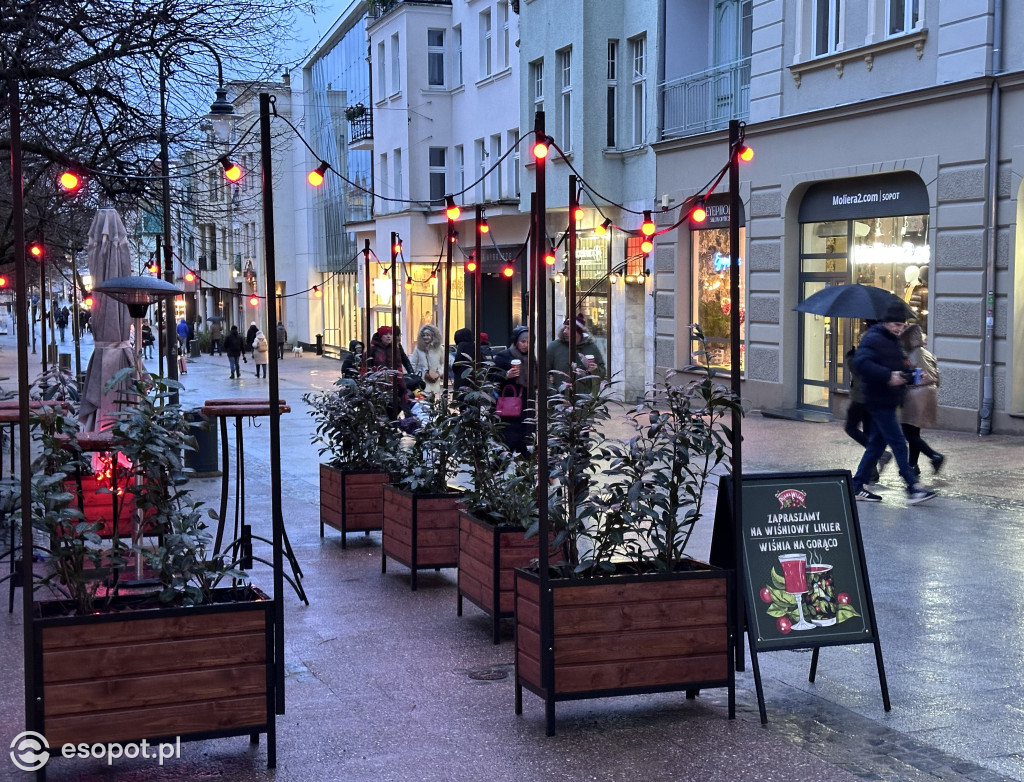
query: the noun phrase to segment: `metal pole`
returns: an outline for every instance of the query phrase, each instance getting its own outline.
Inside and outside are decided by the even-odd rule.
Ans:
[[[48,354],[49,350],[46,338],[47,331],[46,327],[48,318],[47,295],[48,283],[46,263],[46,251],[45,242],[41,240],[41,245],[44,251],[40,257],[40,329],[41,359],[42,372],[46,374],[48,366]]]
[[[454,238],[455,237],[454,220],[447,218],[446,245],[446,262],[445,285],[446,295],[444,306],[443,326],[444,330],[444,360],[447,362],[449,356],[451,315],[450,310],[450,298],[451,288],[450,279]],[[448,404],[449,378],[449,373],[445,371],[442,389],[442,409],[446,409]]]
[[[275,625],[275,659],[277,714],[285,714],[285,675],[283,547],[284,527],[282,512],[281,475],[280,420],[278,361],[270,361],[269,386],[270,416],[270,469],[274,581]],[[276,289],[276,270],[270,118],[270,94],[260,93],[259,97],[264,237],[264,252],[268,295]],[[268,329],[271,354],[276,356],[276,329]]]
[[[539,566],[540,570],[540,587],[542,596],[547,591],[549,557],[548,552],[549,529],[548,508],[548,476],[549,472],[547,427],[548,421],[547,399],[548,391],[547,360],[547,346],[542,336],[547,328],[547,298],[543,275],[545,245],[547,241],[545,228],[546,202],[546,157],[536,158],[535,172],[536,180],[536,192],[535,239],[533,243],[532,272],[531,282],[536,295],[537,348],[538,378],[536,395],[537,403],[537,433],[536,440],[538,484],[538,522],[540,546]],[[547,139],[544,124],[544,111],[535,114],[535,143]]]
[[[162,189],[163,266],[164,278],[168,283],[174,284],[174,274],[171,229],[171,205],[169,155],[167,131],[167,68],[165,56],[161,55],[159,62],[159,93],[160,127],[159,137]],[[176,381],[178,377],[178,368],[176,352],[176,336],[173,299],[168,299],[166,306],[164,329],[167,364],[167,378]],[[170,394],[170,402],[175,405],[178,401],[178,391],[172,388]]]
[[[575,211],[578,205],[577,178],[575,174],[570,174],[569,179],[569,204],[567,278],[567,302],[566,317],[570,320],[569,333],[569,340],[570,372],[577,356],[578,335],[575,321],[577,304],[577,269],[576,264],[577,242]],[[573,506],[575,506],[575,497],[571,497]],[[570,382],[575,380],[571,377]]]
[[[478,366],[482,359],[481,339],[482,323],[481,301],[482,279],[482,236],[481,229],[483,213],[482,205],[477,204],[475,208],[475,242],[474,257],[477,269],[474,273],[473,288],[473,319],[475,339],[475,349],[474,360]]]
[[[391,370],[397,370],[400,364],[400,352],[398,344],[400,337],[397,320],[398,313],[397,302],[397,283],[396,279],[398,234],[391,231],[390,262],[391,290],[391,323],[393,334],[391,349]],[[397,384],[397,374],[393,379],[393,386]]]
[[[741,393],[740,286],[740,260],[739,221],[740,206],[738,152],[741,136],[741,122],[731,119],[729,127],[730,156],[729,165],[729,185],[730,207],[729,227],[730,247],[730,296],[732,304],[730,314],[731,391],[739,400]],[[736,595],[745,594],[742,584],[743,564],[742,529],[742,410],[734,410],[732,414],[731,470],[732,476],[732,502],[735,548]],[[743,670],[742,641],[737,643],[736,657],[738,670]],[[738,600],[738,623],[742,628],[742,600]]]
[[[365,239],[363,253],[364,257],[365,319],[366,323],[361,364],[364,373],[367,367],[369,341],[372,335],[371,327],[372,319],[370,292],[370,285],[371,281],[370,270],[370,239]]]

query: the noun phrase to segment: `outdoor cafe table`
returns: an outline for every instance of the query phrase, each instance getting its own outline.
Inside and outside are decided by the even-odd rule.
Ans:
[[[236,447],[234,540],[238,540],[240,531],[244,530],[245,522],[244,470],[245,466],[242,418],[270,417],[272,411],[270,400],[262,398],[224,398],[207,400],[199,410],[204,417],[220,419],[222,477],[219,520],[214,547],[214,555],[220,553],[226,520],[229,489],[229,447],[227,433],[227,418],[234,418]],[[302,575],[285,530],[283,537],[285,552],[292,566],[295,580],[288,579],[302,600],[308,604],[304,591],[298,581]],[[278,400],[280,414],[292,412],[285,400]]]

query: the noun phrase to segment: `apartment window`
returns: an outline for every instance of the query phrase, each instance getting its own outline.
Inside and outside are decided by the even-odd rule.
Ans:
[[[544,111],[543,60],[538,60],[529,64],[530,92],[530,97],[535,112]]]
[[[432,204],[437,205],[443,204],[447,191],[447,147],[429,147],[428,154],[430,197]]]
[[[632,135],[632,146],[639,146],[646,143],[646,43],[646,38],[642,36],[630,41],[630,49],[632,64],[631,95]]]
[[[489,167],[491,168],[488,177],[490,181],[490,191],[493,199],[501,198],[503,194],[502,166],[497,163],[501,157],[501,134],[495,134],[490,137]]]
[[[383,41],[378,44],[377,51],[378,93],[382,99],[388,96],[387,86],[386,69],[387,65],[385,44]]]
[[[609,40],[608,45],[606,78],[607,82],[606,93],[606,147],[615,148],[617,144],[617,91],[618,69],[618,54],[619,44],[618,40]]]
[[[813,50],[814,56],[822,56],[838,51],[839,47],[839,22],[840,0],[814,0],[812,20],[812,28],[814,37]]]
[[[479,14],[479,26],[480,52],[479,61],[480,79],[489,76],[492,72],[492,22],[490,9],[489,8]]]
[[[557,61],[557,69],[556,73],[559,91],[556,120],[558,142],[563,151],[569,151],[572,147],[572,53],[570,48],[556,53]]]
[[[380,181],[382,184],[382,189],[386,190],[390,181],[388,159],[387,154],[381,154],[380,159]],[[382,199],[380,211],[385,212],[390,211],[390,202]]]
[[[507,196],[518,198],[520,193],[519,170],[519,132],[517,128],[516,130],[507,131],[507,149],[513,150],[507,159],[508,172],[506,178],[508,189]]]
[[[399,48],[399,36],[397,33],[391,36],[391,94],[397,94],[401,89],[400,49]]]
[[[465,157],[464,148],[461,144],[454,147],[455,155],[456,182],[458,186],[458,192],[462,193],[465,189]]]
[[[919,0],[888,0],[887,7],[887,27],[888,35],[892,36],[911,32],[918,24],[920,20],[919,9]]]
[[[428,86],[445,88],[445,29],[427,29],[427,68]]]
[[[474,142],[474,169],[478,183],[477,190],[479,195],[478,200],[483,202],[488,200],[488,194],[487,181],[483,174],[486,169],[488,155],[484,139],[480,138]]]
[[[510,6],[508,0],[502,0],[498,4],[498,18],[500,27],[499,56],[499,69],[507,68],[511,64],[510,55]]]
[[[404,198],[403,166],[402,161],[402,153],[401,149],[395,149],[392,155],[393,167],[393,197],[400,199]]]
[[[453,81],[455,86],[459,86],[463,84],[464,79],[463,74],[463,33],[460,25],[453,28],[454,48],[453,73]]]

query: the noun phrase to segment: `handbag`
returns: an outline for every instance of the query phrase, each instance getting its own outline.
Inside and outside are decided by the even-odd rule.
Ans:
[[[439,381],[441,376],[440,373],[434,370],[429,369],[424,372],[423,376],[424,380],[428,383],[435,383]]]
[[[497,397],[495,405],[495,412],[497,416],[504,418],[516,418],[521,416],[523,411],[523,400],[517,391],[513,386],[509,385],[504,388],[501,394]]]

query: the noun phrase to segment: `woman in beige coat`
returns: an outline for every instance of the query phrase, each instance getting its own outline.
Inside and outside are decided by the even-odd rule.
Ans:
[[[444,364],[444,347],[440,330],[432,324],[425,324],[420,329],[417,336],[416,346],[409,358],[413,372],[419,374],[425,382],[425,391],[436,396],[440,393]]]
[[[920,370],[920,381],[908,387],[901,414],[901,426],[909,446],[909,462],[915,473],[920,474],[918,463],[919,457],[922,453],[931,461],[934,472],[938,473],[946,458],[932,449],[921,436],[921,429],[934,427],[936,421],[939,380],[939,373],[935,357],[925,348],[925,336],[920,326],[913,324],[905,328],[900,339],[911,369]]]

